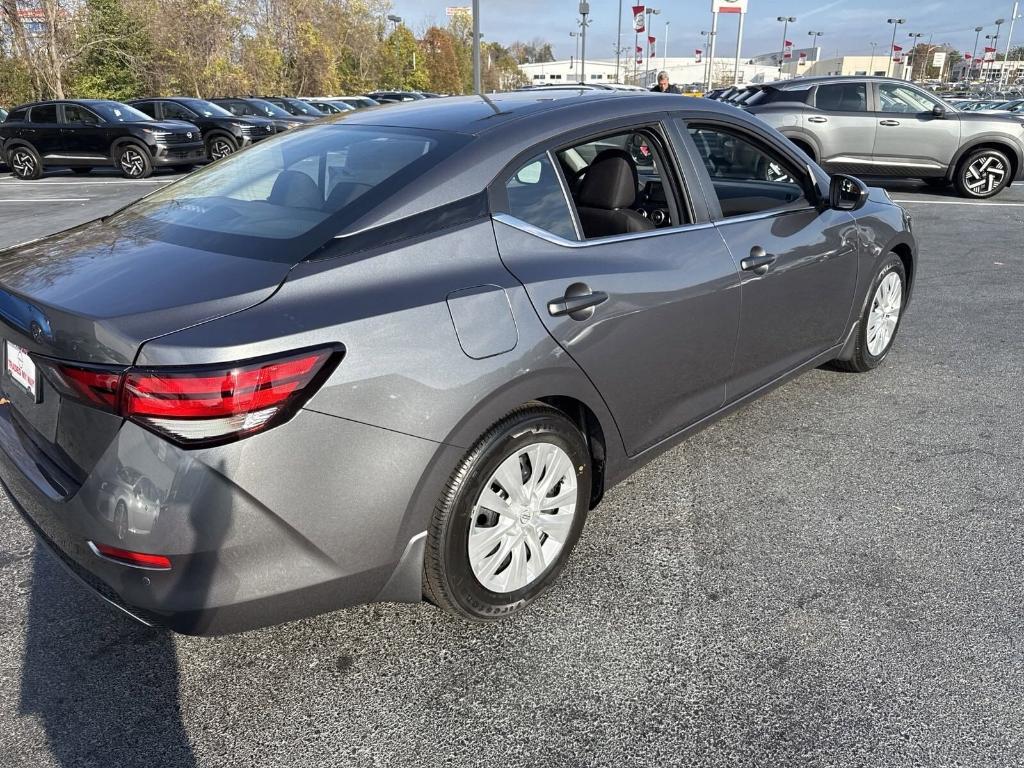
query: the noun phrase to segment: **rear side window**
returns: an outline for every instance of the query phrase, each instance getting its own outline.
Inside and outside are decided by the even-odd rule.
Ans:
[[[163,108],[165,119],[176,119],[188,121],[190,119],[195,117],[195,114],[190,110],[174,102],[163,102]]]
[[[563,238],[573,240],[577,239],[571,213],[555,169],[546,154],[540,154],[524,164],[506,183],[509,213],[519,219]]]
[[[862,112],[867,110],[867,94],[866,83],[837,83],[818,86],[815,98],[815,106],[819,109],[827,111],[855,111]]]
[[[762,104],[775,103],[806,103],[809,92],[809,89],[788,89],[782,90],[769,87],[765,87],[753,95],[745,102],[745,106],[754,106]]]
[[[57,109],[56,105],[51,104],[32,107],[30,114],[30,122],[35,123],[57,123]]]
[[[153,118],[156,118],[156,104],[153,102],[142,102],[133,104],[135,108]]]

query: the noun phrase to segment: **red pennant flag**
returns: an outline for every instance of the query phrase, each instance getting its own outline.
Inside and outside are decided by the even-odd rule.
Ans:
[[[702,59],[702,50],[700,49],[695,49],[695,63],[701,63]]]
[[[799,64],[802,64],[800,65],[806,64],[806,60],[807,56],[806,52],[800,52],[799,57]]]
[[[968,61],[972,59],[973,57],[971,53],[965,51],[964,55],[964,59]]]
[[[643,50],[641,46],[636,46],[636,64],[643,64]]]
[[[903,47],[898,45],[894,45],[893,44],[892,49],[894,53],[903,51]]]
[[[645,30],[645,20],[644,16],[645,12],[645,6],[641,5],[636,5],[632,7],[634,18],[634,29],[636,33],[643,33]]]
[[[656,38],[653,36],[648,36],[648,40],[649,48],[648,56],[651,58],[655,58],[656,54],[656,50],[655,46]]]
[[[787,60],[792,58],[793,42],[788,40],[784,41],[783,59]]]

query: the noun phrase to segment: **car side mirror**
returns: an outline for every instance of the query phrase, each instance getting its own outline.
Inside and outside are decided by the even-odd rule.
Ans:
[[[858,178],[842,174],[836,174],[831,177],[829,193],[829,205],[831,209],[847,211],[855,211],[863,207],[869,196],[868,186]]]
[[[946,113],[945,107],[938,105],[934,105],[931,112],[934,117],[939,118],[943,118]]]

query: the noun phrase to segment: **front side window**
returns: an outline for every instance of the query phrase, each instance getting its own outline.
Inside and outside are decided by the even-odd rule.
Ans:
[[[57,107],[53,104],[49,105],[43,105],[32,107],[29,117],[31,123],[57,123]]]
[[[101,122],[98,116],[89,110],[79,105],[71,104],[66,104],[64,108],[64,115],[66,123],[80,123],[86,125],[97,125]]]
[[[167,119],[175,119],[188,121],[196,116],[192,111],[174,102],[163,102],[164,117]]]
[[[901,84],[883,83],[878,86],[879,99],[881,112],[894,113],[920,113],[931,112],[934,106],[941,106],[938,101],[918,90]]]
[[[867,88],[865,83],[837,83],[819,86],[815,98],[815,105],[819,110],[838,112],[863,112],[867,110]]]
[[[774,211],[783,211],[807,207],[810,203],[799,172],[785,158],[739,134],[716,126],[698,126],[690,125],[688,129],[699,156],[710,177],[724,217],[728,217]]]

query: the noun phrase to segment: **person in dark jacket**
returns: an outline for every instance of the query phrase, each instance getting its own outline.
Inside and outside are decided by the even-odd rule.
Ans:
[[[681,92],[678,86],[670,84],[668,73],[665,71],[660,71],[658,74],[657,84],[650,88],[650,92],[661,93],[667,93],[680,94]]]

